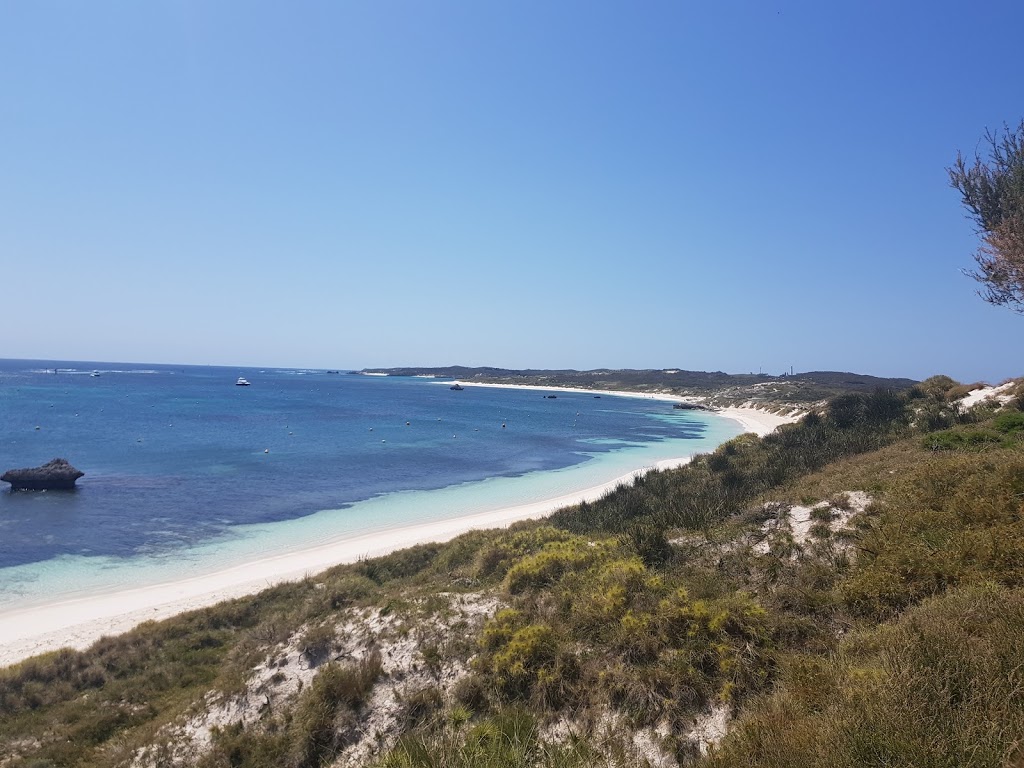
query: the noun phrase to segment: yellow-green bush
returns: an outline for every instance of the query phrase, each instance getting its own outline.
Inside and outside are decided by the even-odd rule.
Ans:
[[[481,654],[477,661],[477,668],[492,680],[500,697],[505,700],[520,700],[531,699],[539,706],[557,708],[572,696],[574,683],[578,675],[578,665],[575,657],[552,627],[543,623],[529,623],[522,613],[512,610],[503,610],[487,623],[481,637]]]
[[[539,551],[522,558],[509,568],[506,578],[506,586],[513,595],[529,589],[539,589],[552,585],[569,572],[583,571],[608,558],[619,546],[618,542],[612,539],[591,541],[583,537],[574,536],[564,540],[549,541]]]
[[[476,553],[472,570],[476,578],[503,577],[513,563],[551,543],[568,541],[575,537],[569,532],[549,526],[536,526],[518,530],[510,530],[489,543],[482,545]]]
[[[567,577],[563,586],[572,597],[570,604],[570,620],[573,625],[588,633],[601,632],[619,621],[635,602],[643,600],[645,595],[662,588],[662,578],[650,574],[638,557],[616,559],[601,563],[592,572],[576,573]]]

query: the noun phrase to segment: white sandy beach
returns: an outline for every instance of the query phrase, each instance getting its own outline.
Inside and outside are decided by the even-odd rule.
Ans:
[[[342,538],[299,551],[264,558],[214,573],[182,580],[0,612],[0,666],[10,665],[27,657],[65,647],[84,649],[103,636],[122,633],[147,620],[158,620],[229,599],[259,592],[268,586],[313,575],[332,566],[380,555],[420,543],[449,540],[470,530],[504,527],[516,521],[542,517],[564,506],[598,499],[621,483],[628,482],[650,468],[641,468],[604,484],[535,503]],[[720,409],[717,414],[740,422],[746,431],[763,435],[796,418],[745,408]],[[683,399],[668,395],[603,391],[599,394],[679,401]],[[685,465],[690,457],[658,461],[659,470]],[[523,388],[567,391],[556,387],[519,387]]]
[[[555,392],[571,392],[603,396],[614,396],[647,399],[677,403],[695,403],[696,399],[664,393],[655,393],[612,390],[600,390],[583,388],[534,385],[503,384],[460,381],[456,382],[462,386],[536,390]],[[714,414],[737,421],[743,426],[745,431],[762,436],[768,434],[782,424],[795,422],[799,418],[795,415],[780,415],[754,408],[744,407],[715,408]]]

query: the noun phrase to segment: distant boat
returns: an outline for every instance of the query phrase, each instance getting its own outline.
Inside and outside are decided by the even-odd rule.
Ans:
[[[89,375],[92,377],[100,377],[101,375],[98,371],[94,371]]]
[[[243,377],[239,377],[235,384],[238,386],[250,386],[250,382]]]
[[[340,371],[336,370],[327,370],[326,373],[329,374],[340,374]]]
[[[558,397],[555,395],[548,395],[544,397],[547,399],[555,399]]]
[[[457,383],[450,387],[450,390],[457,391],[464,391],[462,390],[466,389]]]

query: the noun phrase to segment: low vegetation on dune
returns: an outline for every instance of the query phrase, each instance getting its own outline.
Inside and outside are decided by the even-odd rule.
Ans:
[[[963,409],[961,385],[937,376],[908,389],[847,393],[766,438],[743,436],[677,470],[652,472],[596,502],[564,509],[545,520],[466,534],[446,544],[428,544],[331,570],[316,577],[104,639],[85,652],[60,651],[0,671],[0,765],[9,768],[56,766],[374,766],[381,768],[500,766],[1008,766],[1024,755],[1024,534],[1024,386],[1006,387],[999,398]]]

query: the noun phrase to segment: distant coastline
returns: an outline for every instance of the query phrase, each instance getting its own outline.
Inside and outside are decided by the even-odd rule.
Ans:
[[[762,436],[770,433],[783,424],[796,422],[803,412],[800,408],[795,407],[782,414],[772,412],[761,408],[736,406],[737,407],[717,407],[709,409],[713,414],[739,422],[746,431]],[[457,380],[462,386],[519,389],[553,392],[564,391],[587,394],[598,392],[602,395],[621,397],[657,400],[674,403],[693,403],[694,399],[685,396],[653,392],[636,392],[549,385],[489,383]]]

